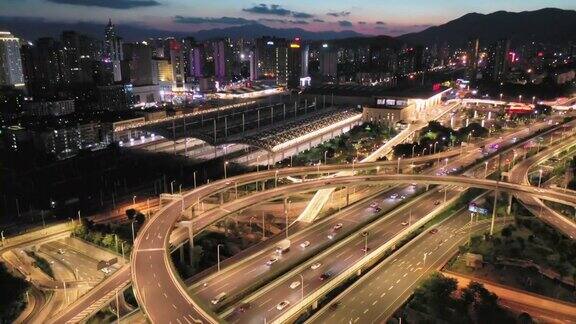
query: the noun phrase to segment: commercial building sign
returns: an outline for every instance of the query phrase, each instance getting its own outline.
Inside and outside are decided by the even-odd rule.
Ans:
[[[407,106],[407,100],[403,99],[385,98],[376,98],[376,105],[377,107],[398,108],[402,108],[406,106]]]

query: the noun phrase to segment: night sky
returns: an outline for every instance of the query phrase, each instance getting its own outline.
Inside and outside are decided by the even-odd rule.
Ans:
[[[504,1],[486,0],[411,0],[364,0],[360,1],[338,0],[300,0],[265,2],[258,2],[243,0],[200,1],[196,0],[0,0],[0,17],[28,17],[60,22],[106,22],[109,18],[118,23],[172,31],[195,31],[205,29],[242,25],[256,22],[276,28],[285,28],[298,27],[312,31],[329,30],[352,30],[365,34],[385,34],[394,36],[424,29],[432,25],[441,24],[470,12],[489,13],[500,10],[515,11],[534,10],[546,7],[554,7],[564,9],[576,9],[576,0],[508,0]]]

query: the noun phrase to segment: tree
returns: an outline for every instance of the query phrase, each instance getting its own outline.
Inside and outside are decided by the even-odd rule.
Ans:
[[[137,211],[135,209],[131,208],[127,209],[126,208],[126,212],[125,210],[127,216],[129,220],[133,220],[137,213]]]
[[[136,214],[135,219],[139,224],[143,224],[145,221],[145,216],[144,214],[139,212],[139,213]]]
[[[534,323],[534,322],[532,318],[529,313],[523,312],[518,316],[518,320],[519,324],[530,324]]]

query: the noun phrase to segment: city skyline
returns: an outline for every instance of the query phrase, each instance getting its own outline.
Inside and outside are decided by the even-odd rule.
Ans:
[[[552,7],[570,10],[576,9],[576,5],[568,1],[510,1],[496,4],[490,1],[478,1],[469,5],[453,1],[439,5],[438,1],[417,1],[406,3],[394,2],[386,3],[370,0],[361,4],[345,2],[340,0],[331,2],[329,7],[299,1],[287,2],[279,1],[263,3],[225,0],[200,6],[196,4],[175,0],[130,0],[114,1],[92,0],[73,1],[69,0],[34,0],[20,1],[8,0],[0,4],[0,10],[4,13],[0,17],[0,28],[9,23],[25,24],[31,21],[35,22],[75,24],[104,24],[110,18],[118,24],[147,29],[154,29],[169,32],[188,32],[253,24],[260,24],[275,28],[301,28],[308,31],[354,31],[361,34],[398,36],[407,33],[420,31],[432,26],[442,24],[471,12],[486,14],[502,10],[516,12]],[[32,4],[36,10],[27,10]]]

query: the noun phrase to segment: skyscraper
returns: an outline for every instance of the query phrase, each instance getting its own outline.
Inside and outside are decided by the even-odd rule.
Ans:
[[[24,80],[20,50],[19,39],[13,36],[10,32],[4,31],[0,31],[0,86],[6,86],[4,85],[19,87],[24,86]]]
[[[29,91],[35,96],[48,95],[52,94],[54,89],[64,81],[62,49],[59,42],[54,39],[49,37],[37,39],[36,44],[30,45],[26,45],[22,47],[22,52],[23,66],[25,66],[25,76]]]
[[[467,45],[467,49],[466,53],[467,59],[466,66],[467,64],[467,75],[468,79],[475,79],[477,74],[478,63],[479,55],[479,38],[473,38],[468,41]]]
[[[331,49],[328,44],[323,44],[320,50],[319,61],[319,69],[321,76],[328,78],[335,78],[337,75],[337,52]]]
[[[201,43],[191,47],[189,53],[189,66],[190,76],[196,78],[200,78],[204,76],[204,72],[205,54],[204,47]]]
[[[157,84],[158,76],[157,66],[153,59],[151,46],[141,43],[136,43],[132,44],[123,44],[124,59],[128,65],[129,74],[122,76],[134,86],[139,86]]]
[[[183,49],[181,43],[173,39],[169,40],[170,54],[170,62],[172,66],[175,86],[177,88],[183,88],[185,81],[185,65]]]
[[[490,61],[491,59],[492,77],[493,81],[500,81],[504,80],[507,75],[509,66],[508,61],[508,54],[510,50],[510,39],[502,39],[494,43],[491,50],[491,54]]]
[[[222,81],[227,77],[226,68],[226,45],[223,40],[219,40],[212,43],[213,56],[214,64],[214,75],[216,79]]]
[[[78,84],[81,83],[94,83],[94,70],[96,65],[95,62],[101,60],[101,43],[88,36],[79,34],[73,31],[63,31],[62,36],[63,62],[63,73],[66,83]]]
[[[284,39],[273,37],[262,37],[256,39],[254,49],[253,60],[255,79],[274,79],[276,76],[277,56],[276,49],[277,47],[286,45],[286,40]]]
[[[114,81],[118,82],[122,80],[121,69],[120,63],[123,59],[122,39],[117,35],[116,28],[112,23],[110,18],[108,23],[105,29],[105,39],[104,44],[103,59],[106,64],[108,64],[112,71],[114,77]]]
[[[281,86],[286,86],[289,88],[296,88],[299,86],[302,69],[302,56],[301,39],[297,36],[293,41],[279,45],[276,49],[276,74],[277,84]]]

